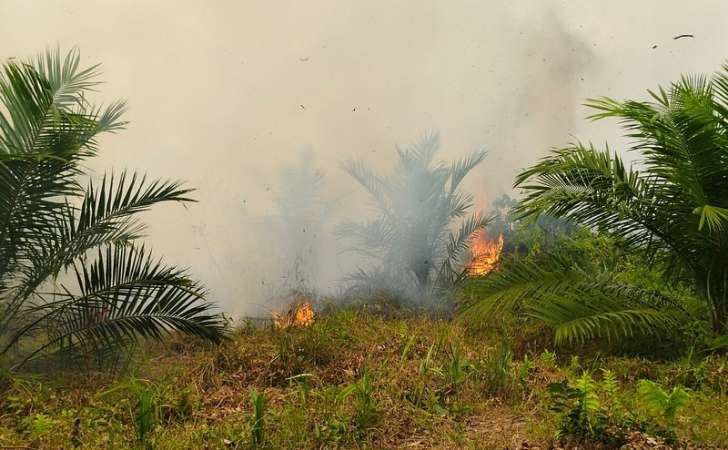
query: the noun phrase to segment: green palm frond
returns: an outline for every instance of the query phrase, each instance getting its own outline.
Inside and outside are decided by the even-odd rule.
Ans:
[[[117,179],[112,173],[108,178],[104,176],[98,188],[91,182],[78,209],[68,205],[61,220],[48,223],[50,232],[33,236],[33,245],[27,245],[27,259],[32,263],[24,274],[20,285],[24,289],[17,295],[24,296],[35,290],[45,279],[58,276],[61,270],[68,268],[75,260],[84,256],[88,250],[111,244],[116,245],[130,243],[142,237],[145,226],[134,218],[133,215],[147,210],[154,204],[173,201],[184,202],[193,201],[186,196],[193,190],[182,187],[179,182],[159,181],[147,182],[146,177],[139,178],[135,173],[129,176],[123,171]]]
[[[98,85],[98,65],[81,69],[79,53],[74,49],[64,57],[56,50],[47,52],[32,61],[5,63],[0,78],[0,261],[0,357],[7,357],[24,340],[37,346],[21,346],[20,363],[33,357],[63,349],[100,352],[122,348],[142,337],[160,338],[167,331],[175,330],[217,341],[224,335],[224,321],[204,298],[204,289],[180,270],[152,262],[146,251],[134,244],[144,233],[144,225],[134,217],[157,203],[170,201],[189,202],[189,190],[178,182],[154,181],[124,172],[104,178],[98,186],[91,182],[85,190],[78,179],[84,174],[83,161],[97,153],[97,138],[101,133],[114,132],[123,128],[124,102],[115,102],[104,108],[94,107],[85,96]],[[75,289],[57,282],[74,267],[78,276]],[[92,264],[87,261],[94,252],[98,255]],[[37,340],[40,334],[48,334],[45,342]]]
[[[461,313],[465,319],[480,318],[494,318],[504,314],[516,314],[542,322],[553,329],[556,343],[581,343],[598,337],[616,341],[637,334],[658,335],[687,315],[682,300],[661,292],[617,282],[609,271],[601,271],[584,262],[551,254],[544,254],[538,259],[512,259],[505,262],[501,270],[477,281],[476,297],[464,301]]]
[[[636,299],[624,298],[610,298],[593,291],[578,300],[564,296],[556,296],[542,303],[525,307],[525,315],[543,322],[554,330],[554,339],[557,344],[570,343],[581,343],[597,338],[603,338],[614,341],[630,337],[636,334],[651,335],[661,335],[665,329],[679,323],[676,314],[657,307],[651,307],[640,304]]]
[[[511,259],[505,261],[502,270],[491,273],[487,278],[472,281],[477,284],[477,296],[469,299],[465,299],[462,306],[461,313],[466,317],[478,317],[495,316],[508,312],[520,313],[523,309],[523,302],[532,297],[541,297],[564,291],[584,280],[585,276],[582,269],[577,265],[557,255],[553,255],[549,259],[548,264],[542,264],[536,261]]]
[[[34,305],[28,312],[41,315],[37,325],[44,324],[50,333],[47,343],[26,357],[26,361],[50,348],[71,348],[87,352],[128,345],[142,338],[161,339],[166,332],[179,331],[218,342],[225,332],[219,314],[214,313],[212,305],[204,301],[205,289],[189,278],[185,271],[165,265],[155,259],[142,247],[125,246],[121,247],[107,246],[105,251],[98,250],[96,259],[91,262],[80,260],[75,268],[79,294],[71,294],[72,290],[64,287],[65,294],[58,294],[50,307],[42,303]]]

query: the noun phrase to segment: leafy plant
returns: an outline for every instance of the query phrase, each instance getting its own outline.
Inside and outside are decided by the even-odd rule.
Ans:
[[[666,419],[668,423],[672,424],[674,422],[677,412],[686,405],[689,399],[688,393],[683,389],[679,387],[674,387],[669,393],[656,383],[649,380],[643,379],[638,382],[638,393],[645,407],[652,413]]]
[[[473,366],[466,358],[464,358],[458,348],[452,347],[449,353],[449,357],[443,368],[443,373],[448,389],[452,392],[457,391],[461,385],[465,382]]]
[[[711,78],[698,75],[685,77],[666,88],[650,93],[652,101],[620,101],[608,98],[590,101],[588,105],[596,110],[593,119],[618,118],[632,141],[631,149],[639,153],[639,168],[627,167],[619,155],[608,148],[600,150],[591,145],[579,143],[555,151],[535,165],[519,174],[514,185],[525,190],[525,197],[515,210],[517,218],[537,217],[543,214],[567,219],[591,229],[607,233],[643,255],[660,271],[666,285],[689,280],[708,313],[704,315],[718,334],[725,330],[728,318],[728,69],[728,64]],[[580,341],[598,336],[625,337],[635,333],[654,334],[674,328],[685,319],[681,303],[660,292],[650,292],[630,284],[619,283],[604,274],[584,270],[583,265],[555,259],[537,266],[527,262],[514,264],[492,280],[493,291],[481,301],[512,311],[521,311],[556,328],[557,340]]]
[[[618,394],[619,388],[619,383],[613,371],[606,369],[602,369],[602,388],[606,395],[611,398],[616,398]]]
[[[357,429],[362,431],[367,429],[375,422],[378,417],[378,413],[373,395],[374,389],[370,381],[368,372],[366,370],[358,381],[347,386],[337,395],[336,399],[339,404],[352,395],[356,398],[355,408],[356,408],[355,422]]]
[[[435,366],[433,360],[437,347],[435,342],[429,348],[425,357],[420,361],[419,368],[419,375],[417,385],[414,393],[413,402],[416,406],[421,407],[425,398],[426,394],[429,394],[430,401],[435,394],[429,391],[428,386],[433,376],[442,374],[440,368]]]
[[[488,392],[493,395],[504,393],[511,383],[512,362],[513,354],[509,345],[504,344],[498,347],[486,363],[485,368],[485,375]]]
[[[139,444],[145,448],[151,447],[149,436],[159,422],[161,415],[161,397],[158,386],[146,380],[138,379],[132,379],[126,382],[119,384],[96,394],[97,399],[111,400],[115,405],[125,405],[136,433]]]
[[[196,407],[198,402],[195,394],[196,392],[193,385],[188,385],[182,389],[171,392],[171,398],[167,399],[159,404],[160,418],[166,422],[183,421],[192,417],[193,412]]]
[[[487,224],[489,219],[476,213],[463,220],[455,233],[450,231],[451,222],[465,217],[472,204],[472,197],[459,192],[460,184],[467,174],[485,158],[485,152],[477,152],[448,166],[441,163],[433,164],[433,159],[439,147],[439,135],[430,134],[408,149],[397,148],[398,164],[391,176],[378,175],[360,162],[349,162],[344,169],[368,192],[378,211],[378,218],[364,223],[348,222],[338,227],[338,235],[352,243],[350,249],[373,261],[371,269],[361,269],[349,277],[353,294],[384,294],[421,305],[425,302],[440,299],[466,277],[465,264],[472,234]]]
[[[540,362],[545,366],[552,369],[557,367],[556,353],[547,349],[545,349],[540,353],[539,358]]]
[[[528,387],[529,377],[531,372],[535,367],[534,362],[530,360],[527,354],[525,354],[523,359],[518,366],[518,380],[522,391],[524,395],[528,392]]]
[[[514,214],[513,208],[518,207],[518,202],[507,194],[503,194],[492,202],[489,211],[494,213],[494,218],[487,226],[488,236],[503,236],[504,240],[502,255],[523,257],[536,254],[543,251],[551,252],[563,246],[565,239],[580,233],[579,227],[574,223],[564,219],[555,218],[544,214],[536,218],[520,219]]]
[[[254,447],[261,447],[264,443],[264,421],[265,397],[253,388],[250,392],[252,405],[253,405],[253,424],[251,428],[252,442]]]
[[[148,438],[149,434],[154,428],[157,416],[154,395],[154,391],[149,388],[144,388],[139,392],[139,396],[137,406],[137,411],[134,420],[138,438],[140,443],[146,448],[149,446]]]
[[[572,388],[566,380],[561,382],[549,384],[548,389],[552,403],[551,410],[561,414],[562,420],[558,432],[558,436],[572,436],[602,441],[605,437],[605,431],[609,420],[602,410],[602,406],[597,391],[597,385],[588,372],[584,372],[576,381]]]
[[[18,427],[31,438],[36,439],[49,434],[53,431],[56,425],[56,421],[48,415],[41,413],[30,415],[21,420]]]
[[[151,181],[134,173],[109,174],[84,189],[79,178],[84,174],[84,164],[98,152],[97,140],[103,133],[114,133],[124,128],[123,115],[125,104],[118,101],[103,109],[89,103],[86,94],[98,85],[98,65],[81,69],[79,53],[75,50],[62,57],[59,51],[48,51],[31,61],[8,60],[0,76],[0,270],[0,358],[14,358],[16,367],[42,354],[63,352],[67,355],[108,353],[131,345],[141,337],[160,339],[167,331],[174,330],[218,342],[223,337],[224,323],[205,299],[203,286],[189,278],[186,271],[165,265],[137,243],[146,228],[134,216],[161,202],[190,202],[190,190],[177,182]]]
[[[324,443],[341,441],[345,437],[347,429],[346,424],[336,419],[332,419],[323,425],[316,424],[314,428],[314,435],[318,441]]]

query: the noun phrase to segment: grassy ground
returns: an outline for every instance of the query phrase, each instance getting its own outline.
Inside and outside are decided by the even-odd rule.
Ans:
[[[661,362],[640,359],[544,351],[543,337],[536,332],[509,343],[488,331],[423,317],[387,318],[350,308],[327,315],[307,329],[283,332],[249,326],[240,328],[230,342],[216,349],[178,339],[163,346],[146,346],[122,376],[96,372],[59,371],[52,374],[5,377],[0,404],[0,447],[5,448],[155,448],[159,449],[242,448],[554,448],[561,416],[548,410],[552,404],[546,385],[565,379],[575,380],[587,369],[598,381],[604,369],[611,369],[618,379],[618,390],[608,395],[601,389],[597,394],[610,409],[616,404],[624,415],[628,410],[651,423],[662,423],[642,407],[634,391],[637,380],[647,377],[667,387],[681,385],[689,388],[689,401],[673,422],[660,425],[674,430],[678,445],[694,448],[728,448],[727,359],[714,356],[705,360]],[[633,434],[631,448],[668,448],[643,434]],[[250,391],[254,389],[262,399],[256,417]],[[596,443],[572,443],[570,448],[600,448]]]

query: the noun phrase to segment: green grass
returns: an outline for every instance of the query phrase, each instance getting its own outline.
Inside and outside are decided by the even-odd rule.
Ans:
[[[550,408],[547,384],[565,379],[575,380],[587,369],[600,384],[606,369],[616,378],[621,404],[648,417],[648,411],[641,411],[636,388],[640,379],[651,379],[667,389],[684,385],[690,398],[674,419],[678,440],[700,446],[728,447],[728,399],[724,391],[728,378],[728,360],[723,356],[672,362],[622,357],[603,357],[586,352],[579,355],[561,350],[552,354],[519,339],[515,329],[505,338],[489,329],[466,328],[463,324],[417,316],[387,318],[348,308],[324,316],[308,329],[285,332],[241,327],[230,342],[216,348],[181,337],[164,346],[152,345],[139,352],[123,376],[93,371],[22,374],[3,379],[0,406],[0,446],[24,446],[34,448],[197,448],[520,448],[524,442],[544,449],[553,444],[559,421]],[[144,416],[144,424],[139,423],[140,408],[154,417]],[[264,401],[251,401],[253,389]]]

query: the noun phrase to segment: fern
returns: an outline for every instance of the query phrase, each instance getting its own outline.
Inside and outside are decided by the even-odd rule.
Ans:
[[[613,399],[617,398],[619,390],[619,383],[613,371],[606,369],[602,369],[603,374],[602,385],[602,389],[608,397]]]

